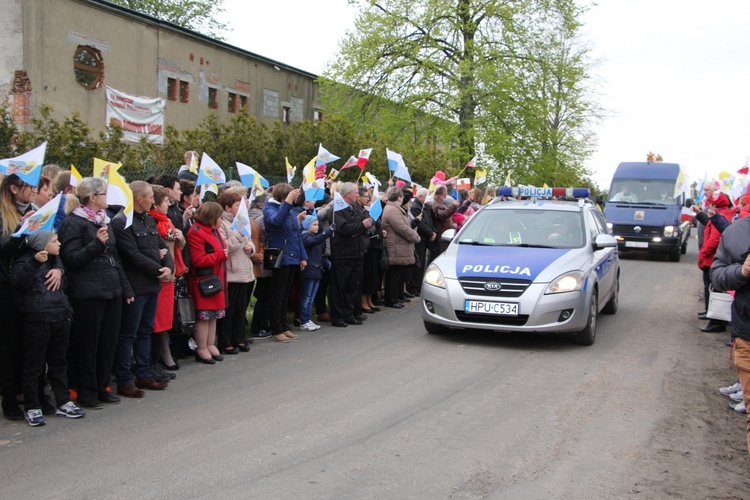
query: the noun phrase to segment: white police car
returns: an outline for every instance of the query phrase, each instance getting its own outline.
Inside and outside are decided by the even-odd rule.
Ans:
[[[433,261],[425,271],[421,297],[421,312],[425,328],[430,333],[445,333],[451,328],[467,328],[511,332],[531,332],[573,334],[577,344],[589,345],[594,344],[599,311],[614,314],[618,307],[620,265],[616,239],[609,234],[603,214],[589,201],[582,198],[575,201],[551,201],[540,199],[521,201],[496,201],[476,212],[456,235],[453,230],[446,231],[442,238],[451,242],[447,250]],[[534,188],[532,195],[560,196],[560,188]],[[588,196],[588,189],[574,190],[562,190],[569,196]],[[512,187],[514,196],[527,194]]]

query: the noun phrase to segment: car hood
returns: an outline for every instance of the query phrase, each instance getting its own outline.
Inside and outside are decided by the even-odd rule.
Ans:
[[[435,262],[440,268],[445,278],[474,277],[523,279],[538,282],[548,282],[565,272],[580,269],[586,262],[585,248],[566,249],[507,246],[480,246],[452,244]]]

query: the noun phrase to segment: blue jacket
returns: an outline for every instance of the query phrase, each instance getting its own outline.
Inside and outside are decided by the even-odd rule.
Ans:
[[[332,235],[332,230],[328,229],[317,234],[312,234],[307,231],[301,232],[301,237],[308,256],[307,265],[300,275],[301,279],[321,279],[324,271],[323,251],[325,248],[325,241]]]
[[[285,201],[280,203],[274,199],[270,199],[264,204],[263,211],[263,216],[268,242],[267,248],[275,248],[284,249],[282,261],[282,265],[299,265],[301,260],[308,260],[308,255],[302,243],[298,222],[295,215],[291,211],[292,206]]]

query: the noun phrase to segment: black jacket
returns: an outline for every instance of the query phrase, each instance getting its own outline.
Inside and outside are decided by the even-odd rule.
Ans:
[[[332,219],[336,226],[336,230],[331,240],[331,257],[335,259],[361,259],[364,252],[363,235],[368,231],[362,221],[364,220],[363,213],[351,206],[333,213]]]
[[[12,259],[18,254],[25,239],[25,235],[17,237],[6,236],[2,234],[2,216],[0,213],[0,282],[10,282],[9,270]],[[31,205],[27,210],[27,212],[35,208]]]
[[[107,300],[118,297],[133,297],[134,293],[126,276],[117,251],[115,234],[111,223],[108,228],[109,237],[105,246],[96,236],[99,226],[90,221],[76,215],[72,214],[65,218],[58,232],[58,237],[61,243],[61,255],[69,282],[69,297],[77,300],[102,299]]]
[[[432,211],[430,207],[424,207],[420,200],[414,197],[410,209],[410,213],[414,221],[421,213],[422,219],[416,227],[418,233],[421,239],[421,242],[425,242],[431,248],[431,242],[430,240],[432,236],[436,232],[432,218]]]
[[[133,212],[133,223],[126,230],[125,226],[126,220],[125,214],[121,211],[111,222],[116,238],[116,246],[126,275],[135,295],[145,295],[158,294],[162,285],[158,278],[160,268],[167,267],[174,272],[174,262],[168,250],[164,257],[160,257],[160,249],[167,249],[166,244],[159,234],[154,220],[146,213]]]
[[[37,322],[49,323],[72,319],[73,311],[64,290],[66,280],[64,274],[61,287],[54,291],[48,289],[45,283],[47,274],[53,267],[52,261],[40,262],[33,257],[37,252],[27,248],[28,250],[12,261],[10,276],[16,304],[21,314],[32,317],[26,319]]]
[[[750,217],[745,217],[737,220],[724,230],[710,270],[710,280],[716,290],[720,291],[734,290],[735,294],[732,306],[732,314],[731,329],[732,335],[750,341],[750,278],[744,277],[741,271],[743,262],[750,251]]]

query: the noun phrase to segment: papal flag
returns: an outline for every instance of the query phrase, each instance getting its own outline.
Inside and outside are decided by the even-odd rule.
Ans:
[[[349,204],[346,202],[338,191],[334,191],[334,212],[339,211],[345,209],[349,207]]]
[[[485,169],[475,169],[475,176],[474,185],[476,186],[484,183],[487,179],[487,170]]]
[[[61,198],[61,194],[58,195],[34,212],[31,216],[26,219],[20,229],[10,236],[18,237],[24,234],[32,234],[44,230],[54,230],[54,224],[59,209]]]
[[[504,186],[507,187],[511,187],[511,176],[512,170],[508,170]]]
[[[291,184],[296,172],[296,166],[292,166],[289,162],[287,157],[285,157],[286,171],[287,178],[287,182]]]
[[[98,158],[94,158],[93,173],[93,177],[100,177],[104,179],[109,183],[109,179],[111,171],[117,171],[121,166],[121,164],[104,160]]]
[[[32,186],[38,186],[40,179],[46,151],[47,142],[45,141],[39,146],[19,156],[0,160],[0,173],[9,176],[15,174],[25,183]]]
[[[332,154],[326,149],[322,145],[320,142],[319,150],[315,164],[316,168],[321,165],[327,164],[340,159],[341,158]]]
[[[236,230],[250,239],[251,236],[251,224],[249,218],[249,212],[247,203],[247,199],[243,196],[240,202],[239,208],[229,228]]]
[[[211,184],[222,184],[226,183],[226,178],[224,172],[214,160],[210,158],[210,156],[204,152],[202,156],[196,185]]]
[[[251,201],[264,192],[267,187],[271,184],[253,168],[239,162],[236,162],[237,170],[239,174],[241,183],[245,186],[251,188],[250,199]]]
[[[132,191],[120,173],[115,169],[109,171],[109,181],[107,189],[107,205],[123,206],[123,212],[126,219],[125,228],[129,227],[132,223],[133,219],[134,204]]]
[[[69,182],[69,186],[76,187],[82,179],[82,176],[73,164],[70,165],[71,169],[71,173]]]
[[[377,184],[374,185],[372,200],[371,204],[369,208],[369,214],[373,221],[377,221],[381,216],[383,211],[383,207],[380,198]]]

